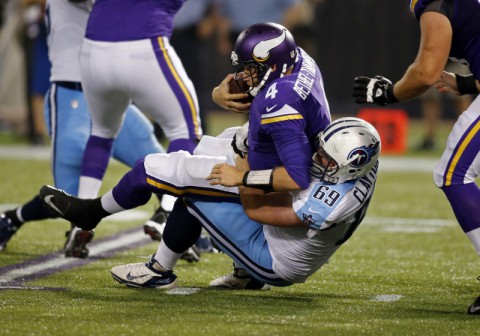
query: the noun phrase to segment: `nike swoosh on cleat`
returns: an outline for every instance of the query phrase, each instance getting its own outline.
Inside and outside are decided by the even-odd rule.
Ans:
[[[141,275],[137,276],[132,276],[130,272],[126,275],[126,279],[130,281],[131,281],[143,278],[144,277],[148,276],[148,274]]]
[[[60,214],[60,216],[62,216],[64,215],[63,211],[62,211],[56,206],[54,204],[51,200],[54,196],[52,195],[48,195],[44,197],[44,201],[47,205]]]
[[[480,306],[476,306],[476,307],[472,305],[472,306],[469,307],[468,312],[471,314],[478,314],[476,313],[480,310]]]

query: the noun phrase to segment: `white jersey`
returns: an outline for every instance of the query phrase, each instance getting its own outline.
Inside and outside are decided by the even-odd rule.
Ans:
[[[281,278],[292,283],[302,283],[328,261],[335,251],[351,236],[362,220],[367,211],[370,200],[373,194],[377,177],[378,161],[370,172],[362,178],[335,185],[313,180],[308,189],[290,192],[292,196],[292,206],[297,216],[304,222],[306,226],[286,227],[263,225],[264,234],[272,260],[272,270]],[[203,136],[193,156],[183,151],[167,154],[154,154],[146,157],[144,163],[148,184],[162,192],[169,192],[179,196],[185,195],[212,196],[225,198],[238,196],[238,187],[211,186],[206,179],[215,163],[227,163],[233,165],[231,142],[230,138],[239,128],[228,129],[217,138]],[[244,225],[259,226],[257,222],[239,219]],[[110,212],[117,212],[119,209],[105,209]],[[215,226],[219,227],[224,223],[216,223]],[[211,189],[216,189],[219,193],[213,193]],[[212,156],[216,153],[224,156]],[[230,220],[228,226],[234,225]],[[253,249],[261,251],[261,247]]]
[[[302,283],[328,261],[334,252],[349,238],[360,223],[366,212],[376,183],[378,164],[365,176],[357,180],[334,185],[323,182],[312,182],[308,189],[299,191],[291,192],[293,199],[293,207],[298,217],[304,222],[305,226],[287,228],[268,225],[264,225],[264,232],[273,261],[273,269],[278,276],[293,283]],[[319,227],[312,233],[311,226]]]
[[[50,81],[60,81],[81,82],[79,63],[79,57],[80,49],[85,33],[89,12],[89,7],[88,2],[76,4],[66,0],[47,0],[46,14],[47,32],[47,41],[49,52],[49,57],[52,65]],[[55,20],[49,19],[54,16]]]

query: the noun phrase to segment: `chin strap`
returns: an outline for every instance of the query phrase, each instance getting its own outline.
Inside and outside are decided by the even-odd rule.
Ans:
[[[285,74],[287,70],[287,64],[285,63],[282,68],[282,71],[280,75],[280,78],[282,78]]]
[[[268,79],[273,69],[269,68],[263,77],[261,82],[255,87],[251,88],[251,89],[249,92],[254,98],[263,87]]]
[[[250,87],[250,89],[249,93],[254,97],[258,94],[258,92],[262,89],[269,77],[273,69],[269,68],[263,77],[262,82],[261,80],[260,84],[255,87]],[[282,69],[281,73],[279,77],[281,78],[285,76],[285,74],[287,71],[287,64],[285,63],[282,68]]]

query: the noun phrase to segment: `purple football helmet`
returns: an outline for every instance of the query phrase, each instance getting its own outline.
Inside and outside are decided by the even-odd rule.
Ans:
[[[249,87],[247,91],[254,97],[264,87],[276,79],[282,77],[285,73],[297,60],[298,53],[295,41],[291,33],[283,25],[269,22],[264,23],[258,23],[250,26],[241,32],[236,41],[231,57],[232,65],[239,67],[237,73],[242,71],[246,68],[255,68],[257,71],[249,71],[253,74],[257,76],[259,84],[254,87]],[[273,65],[277,65],[275,71],[271,71]]]

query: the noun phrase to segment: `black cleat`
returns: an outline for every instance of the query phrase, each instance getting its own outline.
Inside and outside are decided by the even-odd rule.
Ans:
[[[13,222],[13,221],[4,214],[0,214],[0,251],[4,250],[6,247],[7,243],[12,237],[16,232],[18,228]]]
[[[68,194],[63,191],[47,185],[42,187],[40,190],[40,197],[46,208],[54,215],[65,219],[81,229],[89,231],[95,228],[106,214],[105,211],[98,207],[95,202],[95,199],[81,199]]]
[[[64,252],[66,257],[82,258],[86,258],[89,254],[89,250],[87,244],[92,240],[94,236],[94,230],[86,231],[81,229],[74,226],[72,226],[71,230],[65,233],[67,238],[64,247]]]
[[[468,314],[471,315],[480,315],[480,297],[479,297],[469,306],[468,310]]]
[[[144,223],[144,233],[150,236],[152,240],[157,241],[161,241],[168,216],[169,216],[170,212],[165,210],[160,206],[156,210],[152,217]]]

